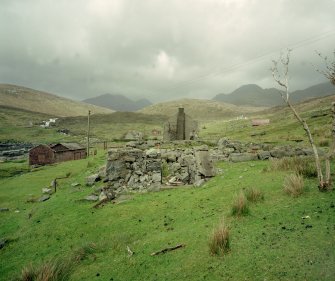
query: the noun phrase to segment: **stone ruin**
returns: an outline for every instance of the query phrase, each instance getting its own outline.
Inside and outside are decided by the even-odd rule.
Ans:
[[[106,180],[108,188],[118,193],[124,191],[134,191],[153,190],[159,188],[162,184],[171,185],[180,185],[189,184],[200,185],[215,175],[215,169],[210,157],[207,145],[188,149],[162,149],[152,148],[145,150],[134,148],[117,148],[111,149],[108,153],[108,158],[106,168]]]
[[[189,115],[185,114],[184,109],[185,108],[179,108],[178,113],[175,115],[169,118],[169,119],[164,125],[163,141],[186,140],[193,140],[197,138],[198,129],[198,125],[197,122],[192,119]]]

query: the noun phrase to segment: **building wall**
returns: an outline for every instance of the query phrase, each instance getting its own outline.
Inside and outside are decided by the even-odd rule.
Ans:
[[[29,152],[29,165],[42,165],[51,164],[55,162],[54,157],[54,153],[52,149],[45,145],[40,145],[36,147],[31,149]]]
[[[55,153],[55,162],[61,162],[66,161],[83,159],[86,157],[86,153],[85,149],[83,149],[81,150],[61,151]]]
[[[43,165],[72,160],[77,160],[86,158],[86,151],[85,149],[75,150],[59,151],[55,152],[51,148],[46,145],[40,145],[30,150],[29,155],[29,165]]]

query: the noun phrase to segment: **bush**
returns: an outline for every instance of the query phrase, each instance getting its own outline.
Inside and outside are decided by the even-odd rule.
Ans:
[[[249,202],[257,202],[262,201],[264,200],[264,196],[263,192],[258,189],[254,187],[253,187],[246,189],[246,197]]]
[[[285,178],[283,186],[285,193],[289,194],[290,196],[297,197],[303,193],[304,191],[304,183],[303,178],[301,175],[297,174],[293,174],[289,175]]]
[[[239,216],[244,216],[249,214],[249,209],[248,205],[247,200],[243,192],[240,192],[236,197],[232,207],[232,215]]]
[[[222,255],[230,251],[230,233],[229,228],[225,225],[223,221],[222,221],[219,226],[215,229],[214,229],[212,234],[210,237],[209,241],[209,245],[210,253],[213,255]]]

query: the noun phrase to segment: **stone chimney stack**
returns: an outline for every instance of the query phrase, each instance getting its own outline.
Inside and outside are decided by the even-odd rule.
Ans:
[[[177,118],[177,126],[176,139],[179,140],[185,140],[185,115],[184,108],[179,108]]]

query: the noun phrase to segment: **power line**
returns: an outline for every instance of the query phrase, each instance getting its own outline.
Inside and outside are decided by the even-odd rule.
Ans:
[[[267,56],[275,54],[279,52],[278,50],[274,51],[271,51],[261,55],[257,56],[246,61],[230,65],[219,70],[213,71],[207,73],[191,79],[175,83],[176,84],[160,90],[173,90],[186,87],[192,84],[208,78],[218,76],[232,71],[240,68],[244,66],[252,64],[259,60],[260,60]],[[294,50],[314,43],[325,39],[334,35],[335,35],[335,29],[323,33],[288,45],[287,48]]]

